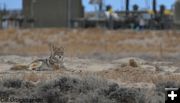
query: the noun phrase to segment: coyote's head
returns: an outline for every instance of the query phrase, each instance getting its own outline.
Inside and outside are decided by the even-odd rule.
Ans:
[[[51,45],[50,48],[51,54],[49,58],[49,60],[50,64],[54,65],[55,64],[61,64],[63,62],[64,54],[64,48],[62,47],[58,47],[54,45]]]

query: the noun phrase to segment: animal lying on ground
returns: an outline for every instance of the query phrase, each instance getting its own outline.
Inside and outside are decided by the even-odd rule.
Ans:
[[[9,69],[12,70],[32,70],[39,71],[50,70],[54,70],[65,69],[64,64],[63,66],[64,52],[64,48],[62,47],[57,47],[53,45],[51,45],[51,53],[49,57],[45,59],[38,59],[34,61],[28,65],[16,65]]]

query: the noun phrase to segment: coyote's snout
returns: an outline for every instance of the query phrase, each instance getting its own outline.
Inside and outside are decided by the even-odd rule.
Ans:
[[[34,61],[28,65],[27,66],[25,65],[16,65],[11,68],[11,70],[35,70],[39,71],[48,70],[57,70],[61,68],[64,68],[63,62],[64,56],[64,49],[63,47],[59,47],[52,45],[51,44],[50,49],[51,53],[49,57],[45,59],[38,59]]]

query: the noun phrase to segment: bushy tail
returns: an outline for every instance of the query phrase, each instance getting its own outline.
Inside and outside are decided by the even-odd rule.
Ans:
[[[19,70],[28,70],[29,66],[27,65],[16,65],[12,67],[11,66],[10,70],[18,71]]]

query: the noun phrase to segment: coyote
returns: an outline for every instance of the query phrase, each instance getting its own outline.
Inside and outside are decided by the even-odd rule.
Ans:
[[[11,70],[33,70],[37,71],[50,70],[57,70],[63,68],[65,68],[63,64],[64,54],[64,48],[62,47],[57,47],[53,45],[51,45],[50,48],[51,53],[49,57],[45,59],[38,59],[29,64],[28,66],[24,65],[17,65],[11,68]]]

